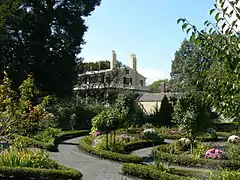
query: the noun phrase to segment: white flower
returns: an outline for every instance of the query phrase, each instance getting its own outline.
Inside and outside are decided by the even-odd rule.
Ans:
[[[239,143],[240,141],[240,137],[235,135],[233,135],[229,137],[228,140],[229,143]]]
[[[189,144],[190,142],[191,141],[187,138],[180,138],[179,141],[183,141],[185,144]]]
[[[147,133],[156,133],[155,129],[151,128],[147,129],[146,128],[143,132],[144,134]]]

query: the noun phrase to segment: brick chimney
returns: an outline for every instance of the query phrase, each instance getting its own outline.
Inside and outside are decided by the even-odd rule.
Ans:
[[[112,58],[110,64],[110,68],[113,69],[116,67],[117,60],[117,56],[115,51],[113,49],[112,51]]]

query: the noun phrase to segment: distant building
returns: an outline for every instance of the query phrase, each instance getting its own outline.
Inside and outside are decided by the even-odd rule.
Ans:
[[[138,104],[142,109],[145,114],[151,114],[156,108],[159,109],[160,109],[162,101],[165,95],[167,97],[170,103],[172,103],[171,102],[173,98],[177,98],[181,95],[177,93],[143,93],[145,94],[141,94],[136,100]]]
[[[146,85],[146,77],[137,72],[137,59],[135,54],[131,54],[130,57],[130,67],[128,66],[117,66],[117,55],[113,49],[112,54],[112,58],[110,62],[110,69],[94,71],[88,71],[84,73],[78,75],[78,82],[74,89],[75,91],[93,89],[104,89],[102,88],[111,89],[111,88],[118,89],[124,89],[129,90],[146,92],[150,90],[148,88]]]

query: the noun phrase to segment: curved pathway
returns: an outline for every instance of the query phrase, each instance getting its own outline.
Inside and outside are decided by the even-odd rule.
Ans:
[[[58,148],[60,152],[49,152],[51,158],[66,166],[71,167],[83,173],[83,180],[139,180],[138,178],[130,177],[125,176],[120,174],[121,170],[120,163],[108,160],[101,159],[87,154],[79,150],[78,143],[79,145],[79,140],[83,137],[73,138],[74,139],[67,140],[60,144]],[[151,151],[153,147],[145,148],[133,151],[132,153],[140,156],[144,158],[144,162],[147,164],[152,164],[153,160],[151,156]],[[205,168],[190,167],[174,165],[169,166],[171,167],[191,170],[201,169]],[[166,139],[165,140],[166,143],[171,143],[176,140]],[[221,146],[224,145],[224,142],[218,142]]]
[[[119,174],[121,171],[120,167],[120,163],[108,160],[100,159],[84,153],[80,151],[78,146],[80,138],[82,137],[78,137],[78,138],[71,139],[63,142],[63,143],[59,145],[58,150],[59,148],[59,152],[50,152],[50,157],[53,159],[66,166],[71,167],[83,173],[83,180],[137,180],[137,178],[129,177]]]

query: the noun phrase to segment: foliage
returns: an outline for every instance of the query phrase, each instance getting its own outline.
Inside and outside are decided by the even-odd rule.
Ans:
[[[59,169],[59,168],[58,164],[54,161],[49,159],[48,154],[45,152],[41,150],[35,149],[29,150],[31,149],[24,149],[20,150],[15,148],[11,148],[4,151],[0,154],[0,166],[17,167],[31,167],[36,168],[55,169]]]
[[[165,94],[161,102],[161,106],[159,109],[158,104],[157,102],[156,105],[153,111],[150,115],[150,121],[153,125],[158,126],[168,126],[172,125],[172,115],[173,109],[172,105],[169,101],[166,95]]]
[[[45,130],[40,132],[32,137],[32,138],[46,143],[50,141],[54,141],[55,137],[56,137],[62,133],[62,131],[61,130],[56,128],[50,128],[52,127],[48,128]]]
[[[212,119],[211,120],[211,115],[208,110],[208,107],[203,100],[203,97],[200,93],[196,92],[194,94],[192,93],[188,93],[178,99],[178,101],[175,107],[174,108],[174,115],[173,113],[174,122],[179,125],[180,128],[185,132],[186,136],[190,141],[192,146],[191,149],[192,152],[193,148],[193,143],[196,138],[205,131],[211,123]]]
[[[131,175],[136,177],[148,179],[157,180],[173,180],[177,179],[182,180],[192,180],[195,178],[186,177],[168,173],[160,171],[155,168],[151,166],[145,165],[128,163],[124,163],[121,168],[122,172],[127,175]]]
[[[162,79],[155,81],[151,84],[148,86],[148,87],[150,91],[150,92],[155,93],[159,92],[163,92],[161,89],[161,87],[164,83],[166,90],[165,88],[166,92],[168,90],[166,86],[167,85],[169,84],[169,80],[167,79]]]
[[[1,28],[0,35],[1,67],[0,72],[7,71],[12,79],[16,84],[18,86],[26,76],[28,73],[32,72],[36,78],[37,87],[41,89],[41,91],[51,95],[55,94],[59,97],[67,96],[72,94],[73,85],[76,78],[76,62],[82,60],[76,57],[81,51],[81,47],[84,43],[83,35],[87,30],[84,18],[91,15],[89,14],[100,4],[101,0],[83,1],[84,0],[76,1],[41,1],[34,3],[30,0],[15,1],[13,6],[9,3],[14,1],[7,1],[0,4],[0,13],[4,20],[0,20]],[[9,11],[9,6],[12,11]]]
[[[11,89],[11,80],[5,75],[2,82],[0,86],[0,108],[1,125],[2,133],[4,132],[6,134],[17,133],[23,135],[32,135],[48,127],[54,126],[54,122],[53,115],[47,112],[45,108],[46,108],[49,102],[50,98],[49,96],[44,97],[40,98],[40,94],[39,90],[35,87],[34,82],[32,75],[29,75],[27,79],[23,81],[22,85],[19,88],[19,94]]]
[[[46,179],[59,180],[57,179],[67,180],[71,179],[72,180],[77,180],[81,179],[82,175],[82,173],[74,169],[65,167],[59,170],[53,169],[44,169],[36,168],[16,167],[7,167],[1,166],[0,168],[0,172],[2,176],[2,178],[11,179]]]
[[[211,180],[236,180],[240,178],[240,173],[237,171],[232,171],[224,170],[223,168],[223,170],[216,172],[212,172],[208,179]]]
[[[216,111],[220,112],[226,117],[231,118],[237,122],[239,122],[240,112],[240,95],[239,91],[240,83],[239,79],[240,73],[239,55],[240,49],[239,42],[240,44],[239,34],[236,30],[236,24],[240,21],[239,10],[239,6],[238,1],[220,0],[222,1],[215,1],[214,8],[210,10],[210,15],[214,15],[215,20],[216,24],[205,20],[205,26],[204,30],[199,30],[186,19],[182,18],[178,19],[178,23],[182,22],[182,29],[192,33],[191,40],[205,52],[203,55],[209,55],[213,61],[211,65],[205,73],[206,75],[204,89],[206,95],[212,104]],[[231,17],[235,14],[236,15],[235,19],[231,21]]]
[[[103,110],[106,108],[103,105],[99,104],[94,104],[88,103],[90,104],[78,103],[77,104],[76,99],[62,99],[54,102],[54,103],[49,110],[50,112],[54,113],[54,114],[56,118],[56,122],[58,123],[58,127],[65,130],[70,130],[71,128],[71,115],[76,124],[72,126],[75,129],[90,129],[91,127],[91,119]],[[76,115],[73,117],[74,113]]]
[[[215,169],[222,168],[227,168],[231,170],[236,170],[240,169],[240,165],[239,161],[235,160],[217,160],[202,158],[196,158],[190,155],[187,155],[181,154],[181,156],[174,154],[169,153],[167,146],[166,148],[162,147],[167,145],[160,145],[160,146],[153,148],[152,153],[153,157],[158,159],[161,160],[166,161],[170,163],[181,165],[192,166],[199,166],[207,168],[211,168]]]
[[[209,58],[207,58],[203,56],[204,52],[201,48],[201,47],[196,45],[195,43],[190,40],[184,40],[181,45],[180,50],[176,51],[174,60],[172,62],[172,66],[170,83],[170,87],[171,91],[176,92],[187,92],[192,90],[201,91],[203,90],[204,84],[204,71],[209,68],[208,67],[210,63]]]
[[[118,153],[105,150],[100,150],[93,147],[88,143],[88,137],[85,137],[81,139],[79,145],[80,149],[81,149],[91,154],[97,155],[98,156],[102,158],[109,159],[122,162],[142,163],[143,161],[144,160],[140,157],[136,155],[131,155]]]
[[[228,159],[232,160],[236,160],[240,161],[240,146],[236,144],[232,144],[228,143],[227,145],[226,152]]]

